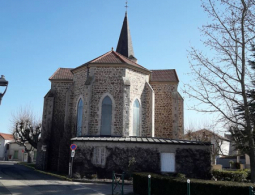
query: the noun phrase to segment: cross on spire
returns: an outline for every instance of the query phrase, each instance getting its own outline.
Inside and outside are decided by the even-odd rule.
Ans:
[[[125,4],[126,10],[127,13],[128,5],[128,0],[126,0],[126,6]]]
[[[128,23],[127,11],[126,11],[122,27],[118,43],[116,51],[121,54],[125,56],[131,60],[135,62],[137,62],[137,60],[134,56],[134,53],[132,43],[131,36]],[[126,1],[126,6],[124,7],[127,7],[127,0]]]

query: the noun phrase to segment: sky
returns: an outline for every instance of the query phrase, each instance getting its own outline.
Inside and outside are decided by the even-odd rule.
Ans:
[[[107,52],[112,48],[116,49],[117,44],[125,13],[125,0],[4,0],[0,0],[0,75],[4,75],[9,82],[9,86],[0,106],[0,133],[10,133],[12,115],[22,107],[30,107],[40,119],[42,115],[44,97],[50,88],[49,78],[59,67],[68,68],[74,68]],[[135,56],[138,60],[138,63],[148,69],[176,69],[180,81],[179,90],[185,101],[184,117],[186,126],[191,123],[196,124],[203,124],[211,120],[212,116],[188,110],[189,106],[193,105],[194,101],[185,96],[181,90],[185,83],[189,83],[192,78],[186,74],[190,71],[187,57],[189,48],[193,46],[202,50],[203,46],[200,40],[200,32],[198,28],[207,23],[209,19],[202,9],[200,1],[182,0],[175,1],[137,0],[128,0],[128,16]],[[5,88],[0,87],[1,92]]]

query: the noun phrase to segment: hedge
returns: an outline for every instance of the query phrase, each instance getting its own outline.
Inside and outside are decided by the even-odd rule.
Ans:
[[[246,171],[231,171],[217,170],[213,170],[212,173],[215,178],[219,181],[234,181],[239,182],[246,181],[248,176],[248,172]]]
[[[174,177],[164,176],[156,174],[146,173],[133,173],[133,189],[134,193],[141,195],[148,195],[148,175],[151,174],[151,189],[152,195],[185,195],[187,192],[187,179]],[[190,179],[191,181],[190,187],[191,195],[249,195],[249,186],[255,187],[253,184],[249,183],[232,182],[226,181],[198,180],[200,179]]]

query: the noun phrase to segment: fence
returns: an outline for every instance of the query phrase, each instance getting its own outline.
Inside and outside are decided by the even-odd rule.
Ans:
[[[253,191],[253,187],[249,187],[249,195],[255,195],[255,192]]]
[[[120,195],[118,194],[124,195],[124,174],[125,176],[124,172],[121,174],[116,174],[113,170],[112,179],[112,195]]]

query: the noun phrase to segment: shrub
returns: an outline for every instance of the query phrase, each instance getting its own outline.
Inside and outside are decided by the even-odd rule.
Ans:
[[[220,181],[204,180],[194,179],[190,179],[191,181],[190,187],[191,191],[191,194],[196,195],[242,195],[249,194],[249,186],[255,186],[250,183],[243,183]],[[155,174],[151,174],[151,190],[153,195],[182,195],[186,194],[187,190],[187,179],[165,176]],[[148,195],[148,173],[133,173],[133,185],[134,193],[141,195]]]
[[[244,169],[243,171],[247,172],[248,175],[247,180],[251,180],[251,170],[249,169]]]
[[[246,171],[231,171],[217,170],[213,170],[212,173],[215,178],[217,178],[217,180],[224,181],[234,181],[241,182],[247,180],[248,174]]]

